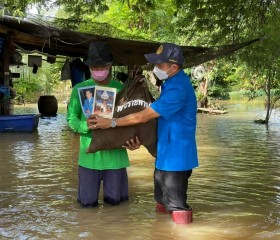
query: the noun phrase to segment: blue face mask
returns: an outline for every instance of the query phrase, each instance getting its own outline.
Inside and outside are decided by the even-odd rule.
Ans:
[[[153,72],[157,77],[159,80],[164,80],[168,78],[169,76],[167,73],[167,72],[171,67],[165,71],[155,66],[153,70]]]

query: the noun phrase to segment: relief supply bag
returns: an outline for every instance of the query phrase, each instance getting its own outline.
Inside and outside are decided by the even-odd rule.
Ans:
[[[126,141],[133,139],[137,136],[141,144],[144,145],[152,156],[156,157],[157,143],[157,119],[153,119],[148,122],[131,126],[111,128],[109,129],[100,129],[92,130],[92,138],[91,143],[87,151],[89,153],[93,153],[100,150],[107,150],[121,148],[126,145]],[[142,75],[142,71],[141,67],[136,66],[131,73],[127,82],[125,86],[121,91],[117,93],[113,118],[118,118],[137,112],[141,111],[148,107],[154,100],[147,86],[145,77]]]

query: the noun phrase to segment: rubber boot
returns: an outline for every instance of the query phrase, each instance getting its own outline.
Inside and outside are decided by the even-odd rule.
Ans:
[[[173,211],[172,214],[173,221],[178,224],[187,224],[192,222],[192,209],[190,209],[186,211],[182,210],[184,211]]]
[[[157,203],[156,206],[156,212],[159,213],[163,213],[167,214],[168,213],[167,210],[166,210],[164,205]]]

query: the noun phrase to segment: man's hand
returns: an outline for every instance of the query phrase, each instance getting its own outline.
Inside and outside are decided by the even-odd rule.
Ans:
[[[87,120],[88,128],[91,129],[106,129],[111,127],[111,121],[113,120],[106,118],[102,118],[96,114],[92,114]]]
[[[126,145],[125,146],[121,146],[129,150],[135,150],[140,148],[141,144],[137,136],[136,135],[135,140],[133,139],[129,139],[131,140],[126,141]]]

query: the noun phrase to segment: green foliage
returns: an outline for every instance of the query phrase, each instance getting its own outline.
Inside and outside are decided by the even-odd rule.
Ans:
[[[2,5],[3,13],[5,12],[5,14],[10,14],[14,16],[22,17],[26,15],[27,10],[31,8],[33,6],[37,7],[40,11],[41,8],[47,8],[49,4],[48,5],[48,1],[42,0],[6,0]]]
[[[39,81],[31,81],[21,80],[23,81],[15,82],[14,86],[17,92],[17,95],[15,99],[16,100],[21,103],[22,101],[26,102],[30,102],[32,103],[37,102],[38,99],[40,95],[39,93],[42,91],[42,88],[38,82]]]
[[[39,97],[42,95],[48,95],[53,93],[58,87],[60,83],[60,71],[62,67],[62,63],[49,64],[48,62],[42,61],[42,68],[38,68],[38,72],[34,74],[32,68],[24,65],[19,68],[13,67],[10,71],[20,73],[20,78],[13,81],[14,88],[17,93],[16,99],[20,102],[23,100],[26,102],[30,102],[32,103],[37,102]],[[22,61],[27,62],[27,57],[25,54]]]
[[[205,78],[207,79],[207,96],[212,99],[229,99],[230,95],[229,94],[231,90],[233,85],[235,85],[235,84],[237,80],[235,75],[236,71],[233,65],[222,59],[217,60],[213,61],[203,64],[206,70]],[[197,92],[197,98],[203,98],[198,90],[200,82],[201,81],[198,81],[192,80],[192,83]]]
[[[213,85],[215,86],[211,86],[208,90],[208,96],[212,99],[220,99],[225,100],[230,99],[230,94],[229,96],[230,90],[230,89],[226,87],[224,87],[217,85]]]
[[[247,90],[242,94],[247,98],[248,98],[249,101],[254,99],[265,95],[264,91],[262,90]]]
[[[40,12],[45,9],[49,10],[55,8],[63,7],[65,11],[69,13],[71,18],[77,21],[81,19],[83,14],[90,14],[93,12],[98,13],[102,13],[109,9],[106,1],[102,0],[55,0],[51,1],[45,0],[6,0],[2,6],[5,11],[15,16],[25,16],[28,9],[34,7]]]
[[[172,29],[170,20],[175,10],[174,6],[171,0],[166,1],[154,0],[136,0],[132,1],[112,1],[109,6],[109,10],[100,15],[97,16],[93,14],[83,17],[86,22],[91,21],[86,25],[91,29],[90,25],[99,25],[95,23],[102,23],[102,27],[106,24],[111,26],[111,29],[117,29],[122,32],[121,37],[126,35],[127,38],[132,39],[147,39],[155,41],[165,41],[171,38],[169,33]],[[107,26],[106,31],[100,31],[103,33],[112,36],[109,26],[108,28]],[[115,34],[114,36],[120,37]],[[82,28],[85,30],[85,27]]]
[[[248,37],[253,38],[261,36],[265,33],[263,30],[263,26],[266,22],[268,16],[271,12],[271,9],[279,7],[279,2],[272,0],[265,1],[251,0],[247,1],[243,0],[230,1],[232,0],[206,0],[202,1],[192,0],[187,1],[177,1],[178,12],[176,16],[173,20],[175,24],[176,31],[183,35],[187,36],[188,41],[194,42],[198,42],[202,44],[212,44],[223,43],[238,42]]]
[[[201,92],[197,91],[196,90],[196,95],[197,101],[200,101],[204,99],[205,98],[203,94]]]

